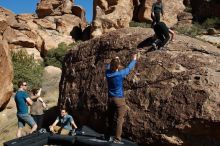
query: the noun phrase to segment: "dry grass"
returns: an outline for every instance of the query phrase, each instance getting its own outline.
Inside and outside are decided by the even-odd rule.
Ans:
[[[13,139],[16,138],[17,126],[16,108],[15,106],[11,109],[5,109],[4,111],[0,112],[0,126],[0,146],[3,146],[4,141],[5,142]],[[48,107],[49,109],[53,107],[57,104],[57,100],[55,99],[50,99],[46,98],[44,99],[48,101]],[[27,125],[26,125],[22,132],[22,135],[26,135],[30,130],[30,127]],[[14,102],[13,98],[10,102]]]

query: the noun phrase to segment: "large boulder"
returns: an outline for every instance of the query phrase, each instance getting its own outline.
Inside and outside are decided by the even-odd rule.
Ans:
[[[141,22],[150,21],[151,19],[151,10],[153,2],[154,1],[148,0],[143,0],[145,1],[140,1],[139,5],[135,6],[138,7],[138,12],[134,15],[137,15],[138,20],[136,20]]]
[[[201,39],[214,45],[219,46],[220,44],[220,34],[216,35],[211,35],[207,34],[207,36],[205,33],[204,35],[200,35],[196,37],[200,39]]]
[[[70,14],[73,12],[71,11],[73,4],[73,0],[41,0],[37,5],[37,7],[36,12],[39,18],[42,18],[46,16],[59,15],[66,14]]]
[[[42,39],[43,40],[43,44],[41,45],[43,45],[41,49],[42,49],[41,53],[43,54],[48,51],[48,50],[57,48],[60,43],[65,42],[67,45],[73,43],[74,41],[70,35],[60,35],[59,32],[58,32],[54,30],[37,30],[37,31],[39,35]]]
[[[15,19],[15,14],[8,10],[4,8],[0,7],[0,27],[1,25],[0,30],[0,35],[2,35],[9,25],[13,24],[16,20]]]
[[[0,111],[4,109],[6,106],[8,102],[9,102],[13,92],[13,87],[12,83],[13,77],[13,69],[8,45],[6,41],[0,41],[0,74],[1,74],[0,79],[1,88],[0,89]]]
[[[94,2],[93,9],[94,9],[92,26],[91,31],[92,31],[91,34],[92,37],[96,37],[101,35],[107,32],[121,28],[128,27],[129,27],[129,23],[132,19],[133,15],[133,1],[131,0],[94,0]]]
[[[65,56],[60,84],[60,93],[58,106],[66,106],[79,124],[86,124],[101,132],[105,129],[107,98],[107,82],[105,76],[105,65],[113,56],[119,56],[124,67],[129,63],[132,53],[137,51],[136,47],[145,47],[140,52],[140,58],[134,70],[126,78],[124,82],[124,87],[126,102],[131,109],[126,116],[123,128],[123,136],[144,145],[162,142],[168,145],[197,145],[204,146],[210,143],[220,145],[220,137],[216,126],[220,125],[219,107],[220,101],[220,66],[219,62],[220,58],[220,50],[211,45],[196,39],[185,36],[177,35],[174,43],[170,43],[165,51],[147,51],[151,40],[152,30],[139,28],[129,28],[113,31],[98,38],[93,39],[80,44],[68,52]]]
[[[59,83],[61,75],[61,69],[53,66],[48,66],[44,68],[43,77],[42,87],[42,91],[44,98],[49,102],[50,106],[51,104],[56,105],[58,99],[59,93]]]
[[[10,24],[9,25],[15,22],[16,21],[14,17],[15,17],[15,14],[9,10],[2,7],[0,7],[0,21],[4,20],[8,23],[6,24]]]
[[[85,15],[86,13],[84,8],[80,6],[76,5],[72,7],[72,11],[73,15],[78,16],[82,21],[83,22],[85,23],[82,23],[82,28],[85,28],[87,24],[86,23],[86,19]]]
[[[187,12],[181,12],[177,15],[178,21],[177,26],[182,27],[191,27],[192,25],[193,17],[191,13]]]

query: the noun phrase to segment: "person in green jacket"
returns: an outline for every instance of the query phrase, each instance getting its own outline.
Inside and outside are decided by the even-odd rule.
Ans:
[[[163,11],[164,7],[162,1],[163,0],[157,0],[154,4],[153,2],[152,8],[151,17],[153,21],[152,24],[152,28],[156,23],[160,22],[160,15],[161,13],[163,17],[164,13],[164,9]]]

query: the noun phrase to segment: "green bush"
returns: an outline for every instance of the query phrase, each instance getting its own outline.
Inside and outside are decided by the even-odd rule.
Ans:
[[[54,66],[60,68],[62,68],[62,64],[64,57],[68,50],[72,48],[75,44],[76,46],[76,43],[73,43],[69,45],[67,45],[64,43],[60,43],[58,46],[58,48],[52,49],[47,52],[45,57],[44,62],[45,66]]]
[[[136,27],[149,28],[151,27],[151,24],[149,23],[143,22],[139,22],[131,21],[129,24],[130,27]]]
[[[186,12],[192,13],[192,7],[188,7],[188,6],[183,10]]]
[[[202,23],[194,22],[194,23],[190,28],[189,26],[175,27],[175,28],[179,33],[191,36],[193,37],[198,35],[202,34],[202,31],[203,33],[206,29],[214,27],[219,27],[220,25],[220,19],[218,18],[208,18]]]
[[[19,88],[17,87],[18,81],[22,80],[27,82],[29,87],[32,88],[37,88],[41,86],[43,70],[44,68],[42,64],[38,62],[35,61],[33,55],[28,55],[27,51],[22,49],[20,51],[16,52],[12,52],[12,58],[14,73],[14,81],[13,79],[14,90],[16,90]]]
[[[215,17],[213,18],[207,18],[202,24],[203,27],[207,29],[207,28],[218,27],[220,24],[220,18]]]
[[[204,31],[203,27],[199,24],[197,23],[193,23],[191,27],[189,26],[175,27],[175,30],[180,33],[183,34],[193,37],[197,36],[198,35],[202,34],[203,30]]]

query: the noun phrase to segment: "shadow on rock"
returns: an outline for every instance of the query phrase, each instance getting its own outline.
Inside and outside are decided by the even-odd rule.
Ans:
[[[137,48],[142,48],[148,52],[154,51],[154,47],[153,49],[152,44],[154,40],[154,38],[152,37],[150,37],[146,39],[138,44]]]
[[[44,115],[44,119],[43,126],[44,128],[48,129],[49,126],[54,122],[56,118],[59,114],[59,110],[57,106],[53,106],[55,107],[52,107],[46,111],[45,111]]]
[[[153,37],[150,37],[146,39],[139,43],[137,47],[140,48],[148,47],[152,45],[150,44],[152,44],[154,40]]]

